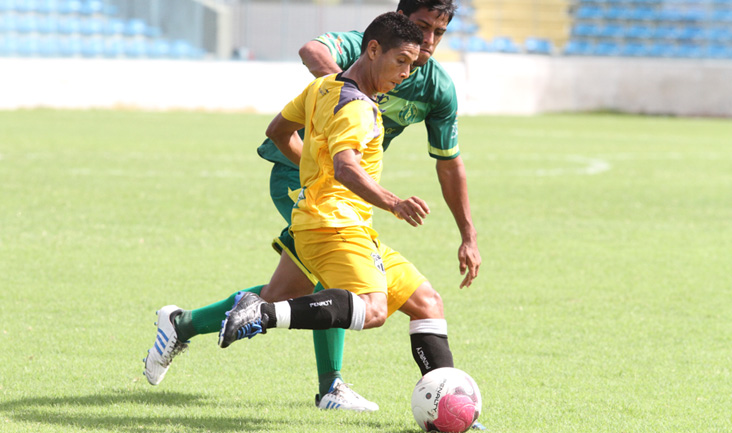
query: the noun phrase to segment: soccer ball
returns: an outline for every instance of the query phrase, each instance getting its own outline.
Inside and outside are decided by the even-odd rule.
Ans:
[[[419,426],[426,431],[461,433],[467,431],[477,419],[481,410],[482,399],[477,384],[469,375],[461,370],[454,368],[445,367],[430,371],[419,380],[414,389],[411,403],[414,417]]]

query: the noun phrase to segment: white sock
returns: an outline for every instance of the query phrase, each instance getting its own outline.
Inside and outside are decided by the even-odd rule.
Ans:
[[[276,321],[276,328],[289,328],[291,320],[291,308],[287,300],[273,303],[275,309]]]

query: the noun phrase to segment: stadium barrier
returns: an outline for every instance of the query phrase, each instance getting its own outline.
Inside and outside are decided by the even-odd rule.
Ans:
[[[513,114],[526,115],[551,112],[605,110],[646,114],[732,117],[732,62],[721,60],[698,60],[635,58],[566,57],[492,53],[466,54],[464,62],[443,64],[455,82],[462,114]],[[174,60],[145,60],[0,58],[0,109],[34,108],[38,107],[79,109],[98,108],[116,109],[241,111],[265,113],[276,113],[313,78],[299,62],[230,62]]]

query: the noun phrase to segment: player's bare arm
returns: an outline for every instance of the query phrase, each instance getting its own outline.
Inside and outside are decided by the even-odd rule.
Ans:
[[[271,122],[266,131],[266,136],[272,140],[280,151],[291,161],[299,166],[300,159],[302,152],[303,143],[297,132],[305,126],[303,125],[286,119],[279,113]]]
[[[323,43],[315,41],[308,41],[299,51],[299,55],[303,63],[316,78],[322,76],[342,72],[341,68],[336,63],[333,59],[328,49]]]
[[[443,196],[453,215],[460,232],[462,240],[458,253],[460,274],[466,276],[459,287],[469,287],[477,276],[481,262],[481,258],[477,243],[477,233],[472,221],[469,202],[465,169],[462,160],[459,156],[450,160],[438,160],[436,166],[438,177],[441,185]]]
[[[404,220],[414,227],[423,224],[423,220],[430,211],[426,203],[418,197],[413,197],[403,200],[374,181],[360,165],[361,154],[354,149],[340,151],[333,157],[335,179],[344,185],[357,195],[373,205],[391,212],[399,218]]]

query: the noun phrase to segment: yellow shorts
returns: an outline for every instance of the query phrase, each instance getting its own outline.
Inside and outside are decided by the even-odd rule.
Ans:
[[[365,227],[354,226],[342,228],[326,228],[311,230],[294,231],[295,245],[299,256],[305,266],[313,273],[326,289],[339,288],[358,294],[380,292],[387,293],[388,316],[392,314],[404,304],[419,286],[428,280],[417,269],[400,254],[377,240],[375,232]]]

